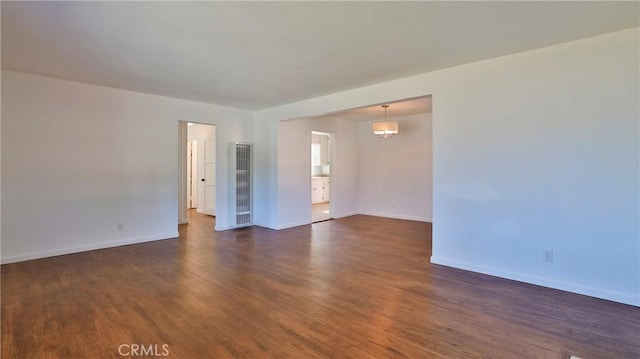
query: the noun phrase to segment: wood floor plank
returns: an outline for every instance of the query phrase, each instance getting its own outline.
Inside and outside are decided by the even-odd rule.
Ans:
[[[143,345],[161,350],[167,344],[169,358],[567,358],[572,354],[584,358],[640,358],[640,308],[431,264],[431,224],[367,216],[356,216],[278,231],[255,227],[215,233],[214,218],[190,212],[191,223],[180,227],[180,238],[2,265],[2,358],[118,358],[121,345]],[[149,353],[134,357],[155,357]]]

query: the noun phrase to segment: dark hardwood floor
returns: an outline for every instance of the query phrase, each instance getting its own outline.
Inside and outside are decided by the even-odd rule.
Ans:
[[[95,358],[148,357],[189,358],[567,358],[572,354],[584,358],[640,358],[640,308],[429,264],[431,224],[364,216],[357,216],[279,231],[255,227],[223,232],[213,231],[213,218],[192,213],[191,224],[180,227],[180,238],[2,265],[2,358]]]

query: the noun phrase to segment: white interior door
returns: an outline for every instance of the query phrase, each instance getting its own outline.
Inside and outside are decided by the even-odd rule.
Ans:
[[[202,176],[200,176],[200,187],[202,191],[198,193],[200,201],[199,200],[198,212],[214,216],[216,212],[216,145],[214,137],[206,137],[201,145],[203,149],[202,156],[203,154],[203,169]]]

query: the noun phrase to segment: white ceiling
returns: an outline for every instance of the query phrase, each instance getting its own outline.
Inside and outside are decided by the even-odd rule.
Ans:
[[[411,99],[390,103],[384,103],[389,106],[387,109],[387,119],[394,120],[395,118],[432,112],[432,96],[418,97],[420,98]],[[318,118],[335,118],[359,121],[378,120],[383,121],[385,117],[385,111],[381,104],[352,109],[331,114],[315,117]]]
[[[1,4],[2,68],[106,86],[255,110],[471,62],[638,26],[639,22],[639,2],[634,2],[328,2],[3,2]]]

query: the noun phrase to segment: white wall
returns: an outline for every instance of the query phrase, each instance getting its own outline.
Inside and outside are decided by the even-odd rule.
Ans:
[[[277,193],[287,193],[287,196],[279,196],[277,224],[269,223],[262,223],[261,225],[278,229],[311,223],[311,163],[310,152],[312,131],[330,133],[334,135],[331,157],[331,197],[332,215],[337,218],[357,213],[357,186],[358,176],[357,153],[357,123],[352,121],[329,118],[316,118],[278,122],[278,172]]]
[[[259,190],[271,190],[283,177],[279,162],[289,160],[279,145],[282,133],[273,134],[281,120],[319,115],[347,109],[433,94],[433,262],[632,304],[640,306],[639,139],[639,28],[627,30],[361,88],[260,111],[255,114],[255,121],[271,139],[259,141],[263,151],[261,176],[268,185]],[[278,186],[278,193],[260,209],[277,212],[273,226],[283,225],[296,209],[283,202],[293,193],[284,186]],[[542,249],[554,249],[555,257],[552,264],[542,261]]]
[[[2,71],[2,211],[4,215],[2,226],[2,263],[92,249],[173,237],[177,236],[178,200],[178,120],[217,124],[219,140],[218,150],[226,154],[228,141],[251,140],[249,112],[217,106],[7,71]],[[223,193],[227,189],[226,156],[222,156],[218,183]],[[228,225],[228,213],[218,213],[217,224],[223,227]],[[223,208],[229,208],[224,195],[218,204]],[[124,231],[117,231],[117,223],[124,223]]]
[[[254,218],[254,224],[269,228],[275,228],[277,220],[277,207],[279,199],[277,193],[277,166],[278,168],[277,153],[278,127],[277,122],[269,121],[254,121],[253,129],[254,147],[253,153],[254,157],[254,207],[255,211]]]
[[[279,229],[306,220],[289,199],[308,195],[309,185],[298,186],[299,170],[309,176],[308,168],[294,152],[302,142],[288,136],[301,132],[295,125],[279,127],[282,120],[321,115],[347,109],[433,94],[433,262],[463,268],[640,306],[640,162],[639,127],[639,28],[628,30],[365,87],[256,112],[252,114],[240,110],[29,75],[2,71],[2,262],[6,262],[176,236],[177,200],[177,120],[218,124],[218,153],[226,153],[227,142],[255,140],[256,223]],[[336,121],[336,149],[356,147],[350,153],[357,165],[357,142],[349,142],[358,131],[347,122]],[[357,201],[357,178],[352,189],[348,183],[357,177],[358,165],[335,168],[349,180],[334,190]],[[552,264],[542,262],[542,249],[553,249],[556,255]],[[226,211],[216,218],[223,229],[228,223]],[[227,189],[227,174],[220,174],[218,185]],[[221,156],[221,169],[227,169],[227,156]],[[124,223],[125,231],[116,232],[116,223]]]
[[[310,129],[307,120],[285,121],[279,124],[278,151],[278,180],[277,191],[280,202],[278,203],[277,220],[279,224],[275,229],[297,226],[310,223],[311,218],[310,201],[310,157],[309,153],[310,143]],[[282,191],[290,194],[285,197],[279,196]]]
[[[310,118],[305,120],[308,125],[308,134],[312,131],[328,133],[333,135],[333,141],[330,145],[330,151],[329,158],[331,169],[330,173],[331,177],[330,196],[331,215],[335,218],[339,218],[351,215],[356,214],[358,210],[358,191],[357,189],[359,177],[358,166],[358,134],[357,123],[352,121],[333,117],[322,117],[318,118]],[[310,179],[308,182],[308,198],[311,198]]]
[[[493,274],[624,302],[640,305],[639,160],[638,132],[639,110],[638,30],[636,29],[501,58],[451,70],[443,77],[434,100],[435,179],[434,210],[434,242],[432,262]],[[542,261],[544,249],[554,250],[554,262],[550,264]]]
[[[372,134],[372,121],[364,121],[359,123],[359,182],[358,186],[359,196],[359,213],[378,216],[432,222],[432,188],[431,113],[393,118],[399,124],[399,134],[389,139],[381,139]]]
[[[312,121],[312,129],[316,131],[328,132],[334,134],[334,144],[330,147],[334,150],[331,154],[331,183],[330,187],[331,213],[334,218],[339,218],[356,214],[358,213],[358,194],[359,172],[358,139],[358,129],[357,122],[335,119],[333,132],[327,129],[323,130],[320,126],[318,120]]]

